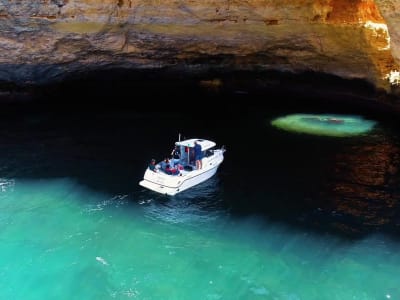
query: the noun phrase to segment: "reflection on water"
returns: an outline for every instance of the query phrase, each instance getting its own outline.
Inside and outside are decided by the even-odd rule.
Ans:
[[[340,231],[357,235],[367,233],[379,229],[394,233],[400,225],[399,213],[400,203],[399,179],[400,147],[396,142],[385,136],[380,135],[364,140],[359,140],[347,145],[333,155],[331,174],[325,184],[324,190],[319,191],[324,202],[320,204],[317,214],[321,215],[320,222],[327,223]]]

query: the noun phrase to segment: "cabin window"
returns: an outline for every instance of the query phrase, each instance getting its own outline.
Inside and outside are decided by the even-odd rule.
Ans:
[[[203,152],[203,156],[208,157],[212,156],[213,154],[214,156],[214,153],[212,149],[209,149]]]

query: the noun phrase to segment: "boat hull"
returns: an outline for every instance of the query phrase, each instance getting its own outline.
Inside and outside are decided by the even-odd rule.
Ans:
[[[162,184],[144,179],[138,183],[144,187],[159,193],[172,196],[177,194],[194,186],[203,182],[212,177],[217,172],[218,166],[215,167],[207,170],[203,172],[192,171],[193,175],[181,181],[181,182],[177,181],[175,185],[171,185]]]
[[[161,171],[155,172],[149,169],[146,170],[143,180],[139,182],[139,185],[156,192],[167,195],[175,195],[205,181],[214,175],[219,167],[223,160],[223,154],[224,150],[215,150],[214,155],[203,159],[203,169],[188,171],[182,170],[179,175],[169,175]]]

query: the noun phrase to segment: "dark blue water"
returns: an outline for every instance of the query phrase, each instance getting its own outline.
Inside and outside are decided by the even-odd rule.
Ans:
[[[226,109],[210,105],[197,110],[151,109],[136,110],[131,107],[118,109],[46,109],[42,106],[34,109],[16,109],[2,114],[0,128],[0,299],[332,299],[396,299],[400,297],[398,279],[400,274],[399,235],[400,222],[399,197],[399,137],[395,125],[376,114],[377,125],[369,134],[345,138],[306,135],[279,130],[269,124],[274,118],[295,112],[322,112],[322,107],[276,106],[269,107],[233,105]],[[159,195],[138,186],[149,160],[154,157],[160,159],[170,152],[179,133],[186,137],[197,137],[210,139],[227,148],[225,160],[213,178],[174,197]],[[346,113],[344,108],[325,108],[327,113]]]

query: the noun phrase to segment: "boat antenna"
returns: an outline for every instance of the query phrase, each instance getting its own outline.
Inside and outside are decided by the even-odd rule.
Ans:
[[[181,134],[179,133],[178,140],[180,143],[181,138]]]

